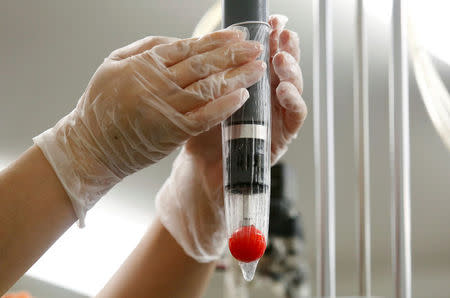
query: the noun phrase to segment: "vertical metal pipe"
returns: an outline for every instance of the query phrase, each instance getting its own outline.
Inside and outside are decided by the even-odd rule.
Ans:
[[[314,102],[313,112],[314,116],[314,134],[316,201],[317,237],[317,297],[335,297],[335,216],[335,172],[334,149],[334,109],[333,82],[332,13],[331,0],[316,0],[314,4],[314,78],[313,82]]]
[[[409,120],[408,68],[407,45],[407,12],[406,5],[408,0],[393,0],[391,27],[391,53],[390,58],[389,97],[390,149],[392,201],[392,260],[394,280],[394,298],[411,298],[411,241],[410,236],[411,232],[410,213],[410,163]]]
[[[358,292],[360,296],[371,297],[371,255],[370,232],[370,174],[369,127],[369,106],[368,83],[368,68],[367,45],[366,22],[364,8],[364,0],[356,0],[355,25],[355,35],[354,76],[354,119],[355,155],[357,170],[356,185],[357,183],[357,197],[359,210],[358,245],[358,281],[359,287]]]

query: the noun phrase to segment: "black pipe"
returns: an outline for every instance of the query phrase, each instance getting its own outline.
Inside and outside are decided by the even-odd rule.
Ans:
[[[232,193],[239,193],[246,194],[268,192],[270,184],[270,148],[266,148],[270,145],[270,87],[269,68],[267,68],[266,73],[260,81],[248,88],[250,96],[245,105],[224,122],[224,127],[237,126],[237,131],[241,129],[251,133],[242,132],[242,136],[235,136],[229,139],[225,145],[229,147],[228,156],[224,156],[228,174],[225,180],[225,188]],[[267,0],[223,0],[223,27],[227,27],[236,24],[246,28],[249,33],[248,39],[260,41],[264,45],[264,50],[260,58],[269,66],[269,38],[270,28],[267,23],[268,17]],[[257,132],[266,130],[268,134],[260,136]]]
[[[238,23],[250,21],[264,22],[268,22],[268,11],[267,6],[268,2],[265,0],[224,0],[222,4],[223,4],[223,27],[225,28],[231,25]]]

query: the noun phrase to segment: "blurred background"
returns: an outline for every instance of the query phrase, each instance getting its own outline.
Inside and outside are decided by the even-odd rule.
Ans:
[[[32,144],[32,137],[50,127],[73,108],[95,70],[112,50],[149,35],[161,35],[185,38],[190,37],[198,21],[215,0],[180,1],[176,0],[155,1],[145,0],[126,1],[112,0],[83,1],[53,0],[28,1],[22,0],[1,0],[0,8],[0,169],[14,160]],[[96,294],[135,246],[151,220],[154,212],[154,196],[169,173],[175,153],[161,162],[128,178],[109,193],[88,215],[85,230],[71,227],[11,290],[29,290],[35,297],[84,297]],[[450,289],[450,192],[448,183],[450,174],[450,154],[433,127],[420,96],[414,76],[411,71],[410,87],[411,163],[413,291],[415,297],[449,297]],[[355,174],[353,136],[353,97],[352,84],[354,27],[354,0],[334,0],[334,11],[336,174],[336,230],[337,294],[351,296],[357,294],[357,207],[355,195]],[[373,295],[390,297],[392,292],[392,277],[390,261],[390,204],[388,138],[388,107],[389,1],[368,1],[368,30],[370,81],[370,119]],[[295,169],[297,189],[295,200],[296,208],[302,213],[306,247],[305,256],[312,270],[311,275],[314,283],[315,249],[315,223],[312,100],[312,0],[272,0],[269,11],[287,15],[289,19],[288,28],[299,33],[302,51],[301,65],[304,75],[304,98],[310,110],[309,116],[299,136],[292,144],[283,160]],[[450,26],[444,14],[450,8],[446,1],[430,1],[412,21],[429,35],[426,43],[444,83],[450,88],[450,50],[447,30]],[[205,297],[224,297],[223,273],[215,273]]]

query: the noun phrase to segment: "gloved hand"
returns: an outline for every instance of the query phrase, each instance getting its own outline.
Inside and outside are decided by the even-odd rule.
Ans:
[[[34,142],[39,146],[52,166],[70,198],[82,226],[86,212],[110,189],[124,177],[160,160],[191,137],[208,130],[224,120],[241,106],[249,96],[245,88],[259,80],[265,69],[264,63],[255,60],[262,50],[260,43],[245,41],[246,31],[224,30],[198,38],[179,40],[163,37],[148,37],[112,52],[95,73],[74,110],[50,129],[34,138]]]
[[[156,199],[156,207],[159,219],[188,255],[200,262],[208,262],[219,258],[226,245],[226,229],[223,196],[221,129],[219,125],[204,133],[189,139],[174,162],[171,174],[159,192]],[[282,30],[288,18],[282,16],[272,16],[269,22],[272,27],[270,38],[271,68],[272,138],[271,156],[272,164],[276,162],[287,149],[287,146],[296,135],[307,115],[307,108],[301,96],[303,85],[302,75],[298,63],[300,55],[299,42],[297,34],[288,30]]]

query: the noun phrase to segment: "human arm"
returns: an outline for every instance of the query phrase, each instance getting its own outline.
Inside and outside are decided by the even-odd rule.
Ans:
[[[74,110],[51,128],[34,139],[35,145],[17,161],[1,173],[0,202],[0,293],[9,288],[78,217],[82,224],[86,213],[103,195],[123,178],[163,158],[193,135],[198,134],[221,121],[242,105],[249,95],[244,88],[258,80],[264,68],[263,64],[255,60],[261,50],[259,44],[245,42],[243,32],[227,30],[210,34],[201,38],[179,40],[163,37],[148,37],[113,52],[97,70]]]
[[[138,245],[120,268],[96,297],[114,298],[131,297],[139,298],[164,297],[178,298],[191,297],[200,297],[204,290],[215,267],[215,262],[205,263],[199,263],[187,255],[171,235],[160,222],[158,218],[156,218]]]
[[[38,147],[34,145],[23,154],[11,165],[0,172],[0,293],[6,292],[13,283],[26,272],[30,265],[34,263],[77,219],[66,193],[52,168]]]

